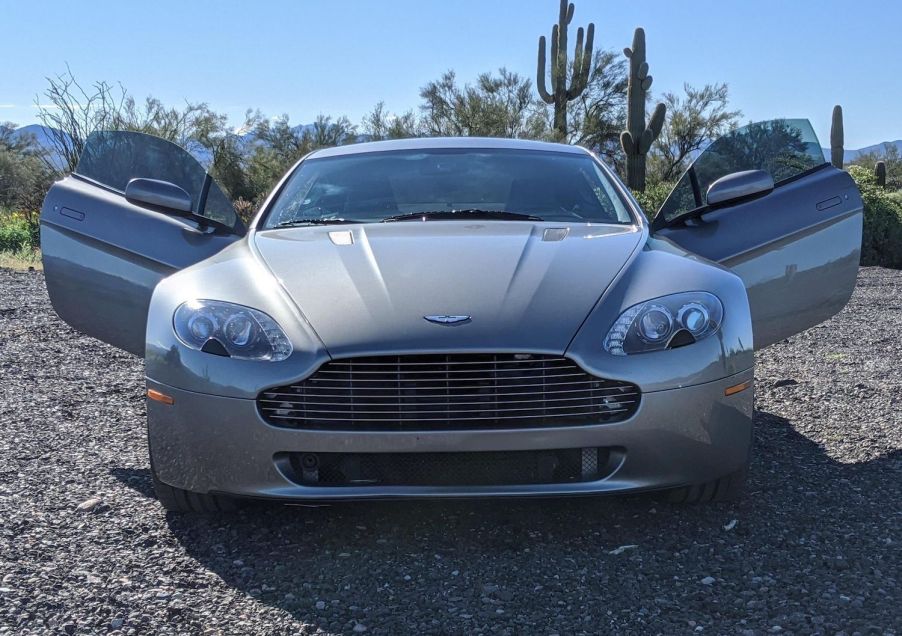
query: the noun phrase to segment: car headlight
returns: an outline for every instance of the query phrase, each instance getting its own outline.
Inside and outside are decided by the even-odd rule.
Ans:
[[[654,351],[682,346],[696,342],[716,332],[723,318],[723,305],[715,295],[705,292],[686,292],[656,298],[631,306],[620,315],[604,339],[604,350],[614,355],[624,355]]]
[[[249,360],[280,361],[286,359],[292,352],[292,345],[278,324],[268,315],[258,310],[227,302],[211,300],[193,300],[181,304],[175,312],[173,319],[174,330],[180,341],[190,348],[214,354]]]

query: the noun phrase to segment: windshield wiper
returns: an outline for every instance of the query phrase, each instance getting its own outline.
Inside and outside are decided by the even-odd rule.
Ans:
[[[332,219],[318,218],[303,218],[299,219],[294,219],[278,223],[275,227],[280,228],[309,225],[327,225],[354,224],[365,223],[365,221],[351,219],[337,218]]]
[[[427,210],[390,216],[383,219],[382,222],[412,221],[421,220],[447,220],[464,219],[513,220],[536,221],[544,221],[541,217],[528,214],[513,212],[472,208],[468,209],[440,210]]]

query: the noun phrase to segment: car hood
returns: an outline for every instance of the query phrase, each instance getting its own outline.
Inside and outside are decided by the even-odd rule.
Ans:
[[[582,225],[568,227],[524,222],[497,222],[432,221],[350,226],[310,227],[260,231],[252,237],[261,257],[313,327],[332,357],[457,350],[544,352],[563,353],[594,305],[637,247],[643,233],[636,226]],[[423,318],[437,315],[470,316],[469,320],[455,325],[435,324]]]

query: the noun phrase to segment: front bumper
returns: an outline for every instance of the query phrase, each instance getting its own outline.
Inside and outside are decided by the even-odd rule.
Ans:
[[[637,414],[621,423],[506,430],[393,432],[306,431],[277,428],[265,423],[258,413],[255,400],[224,397],[181,390],[148,379],[147,386],[175,398],[172,405],[148,400],[148,432],[154,469],[162,482],[190,491],[287,500],[318,500],[425,497],[546,496],[613,493],[659,489],[702,483],[733,473],[747,463],[752,439],[752,389],[726,396],[724,389],[752,379],[752,369],[719,380],[689,387],[644,393]],[[287,453],[422,453],[540,450],[593,447],[619,448],[617,464],[600,480],[564,483],[490,486],[312,486],[299,484],[277,459]]]

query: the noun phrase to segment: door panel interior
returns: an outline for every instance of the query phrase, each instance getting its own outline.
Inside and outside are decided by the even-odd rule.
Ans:
[[[139,356],[144,355],[147,314],[151,295],[158,282],[170,274],[213,255],[240,238],[240,232],[200,222],[195,218],[179,217],[127,201],[118,187],[97,182],[105,177],[95,144],[89,140],[86,152],[91,179],[75,174],[53,185],[45,199],[41,214],[41,243],[46,284],[53,307],[63,320],[79,331]],[[122,167],[130,158],[120,153],[109,162],[117,168],[115,178],[127,182],[130,172],[141,171],[130,178],[156,178],[172,168],[171,156],[182,162],[184,172],[199,171],[200,175],[190,175],[196,185],[190,193],[201,211],[210,187],[205,171],[182,148],[149,136],[157,159],[124,171]],[[121,133],[128,136],[130,145],[135,147],[136,133]],[[190,182],[185,176],[182,185]]]
[[[860,256],[862,225],[862,200],[853,180],[848,174],[825,163],[786,177],[770,194],[708,210],[702,206],[685,214],[677,214],[669,219],[656,218],[653,225],[656,236],[670,239],[685,249],[730,268],[744,280],[749,295],[756,350],[802,331],[827,319],[843,308],[854,289]],[[711,173],[708,181],[724,176]]]

